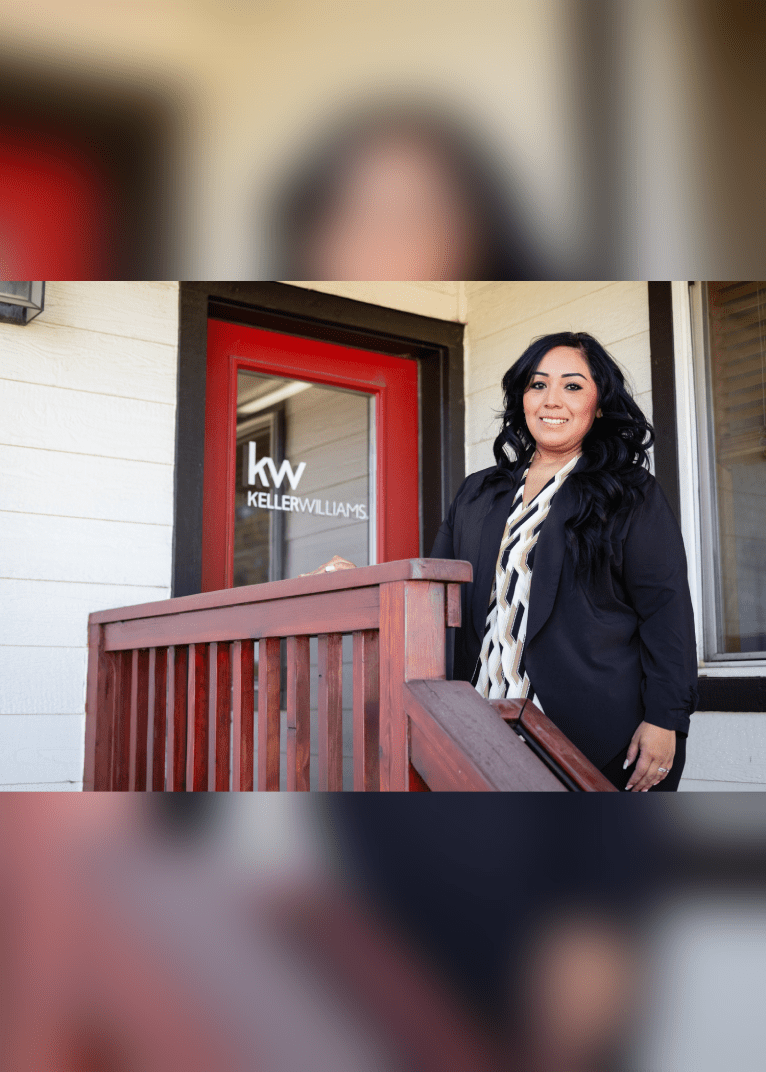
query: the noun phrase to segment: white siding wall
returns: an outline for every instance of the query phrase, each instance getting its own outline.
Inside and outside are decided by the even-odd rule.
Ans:
[[[0,788],[77,789],[82,783],[87,617],[92,610],[168,597],[170,589],[178,313],[178,287],[176,282],[53,282],[47,282],[44,313],[26,327],[0,323],[0,709]]]

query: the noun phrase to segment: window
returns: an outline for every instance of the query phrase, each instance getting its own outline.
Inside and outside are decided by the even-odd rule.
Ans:
[[[703,564],[703,609],[706,659],[740,660],[766,657],[766,282],[704,282],[691,286],[700,456],[701,545]]]

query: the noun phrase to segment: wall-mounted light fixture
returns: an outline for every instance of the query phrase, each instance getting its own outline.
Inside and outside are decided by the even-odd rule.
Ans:
[[[0,321],[23,324],[27,324],[43,310],[45,285],[45,281],[8,281],[0,280]]]

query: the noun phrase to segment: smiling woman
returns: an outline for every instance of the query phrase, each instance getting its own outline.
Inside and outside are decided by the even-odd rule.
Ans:
[[[648,449],[655,438],[651,426],[627,390],[621,369],[599,343],[589,334],[564,332],[536,339],[504,376],[504,422],[494,445],[496,465],[465,479],[436,538],[432,556],[471,560],[475,580],[463,590],[463,624],[455,635],[454,677],[470,680],[484,697],[532,699],[618,788],[676,790],[683,769],[689,718],[698,701],[695,633],[682,538],[671,508],[648,468]]]

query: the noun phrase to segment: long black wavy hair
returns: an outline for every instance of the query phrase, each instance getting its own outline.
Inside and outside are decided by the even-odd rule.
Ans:
[[[535,442],[526,424],[523,402],[524,395],[544,356],[555,347],[564,346],[578,350],[586,360],[598,390],[598,404],[603,416],[595,420],[581,446],[585,461],[582,468],[568,476],[567,481],[576,492],[577,510],[565,524],[567,546],[576,567],[591,575],[606,555],[604,538],[610,521],[621,511],[630,509],[641,499],[648,479],[648,450],[655,438],[652,426],[632,397],[617,363],[594,337],[584,332],[560,332],[535,339],[503,377],[504,405],[501,430],[493,445],[496,467],[485,479],[481,487],[494,483],[504,484],[521,476],[534,454]]]

